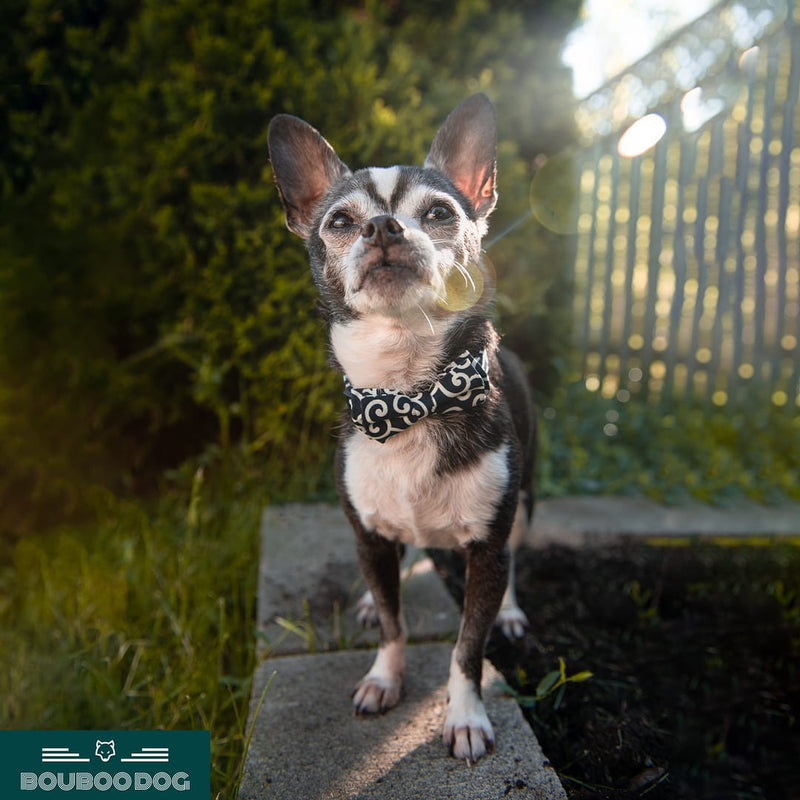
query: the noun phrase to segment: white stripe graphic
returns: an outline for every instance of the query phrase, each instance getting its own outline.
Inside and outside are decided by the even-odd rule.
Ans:
[[[87,763],[91,760],[89,758],[79,757],[44,757],[44,755],[41,759],[42,763],[75,763],[79,762],[83,763]]]
[[[73,762],[88,763],[90,759],[82,756],[78,753],[70,752],[69,748],[63,747],[41,747],[41,761],[44,763],[68,763]]]
[[[138,752],[134,752],[128,757],[120,759],[121,762],[134,763],[163,763],[169,761],[169,747],[144,747]]]

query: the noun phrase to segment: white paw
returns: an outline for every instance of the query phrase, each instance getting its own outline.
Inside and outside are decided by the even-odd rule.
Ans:
[[[527,616],[518,606],[514,606],[502,607],[495,620],[495,625],[500,627],[505,637],[511,640],[522,638],[529,626],[529,622]]]
[[[489,720],[475,683],[466,677],[458,663],[455,652],[451,661],[450,675],[448,683],[448,709],[443,732],[443,742],[455,758],[473,763],[489,752],[494,751],[494,736],[492,726]]]
[[[377,610],[372,593],[368,591],[361,596],[356,605],[355,612],[357,621],[363,628],[372,628],[378,626],[379,620]]]
[[[354,709],[356,714],[371,714],[382,713],[396,705],[400,698],[405,662],[405,636],[379,647],[373,664],[370,670],[356,686],[352,695]]]
[[[477,699],[477,705],[470,714],[461,709],[451,707],[446,718],[443,734],[443,741],[453,756],[460,760],[465,760],[472,764],[486,754],[494,751],[494,733],[481,701]]]
[[[353,693],[353,705],[356,714],[373,714],[382,713],[396,705],[400,699],[401,687],[401,681],[366,675],[357,685]]]

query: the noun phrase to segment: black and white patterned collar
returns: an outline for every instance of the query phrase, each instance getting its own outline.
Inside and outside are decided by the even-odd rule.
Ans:
[[[354,388],[348,378],[344,375],[345,391],[352,421],[363,433],[379,442],[384,442],[392,436],[405,430],[415,423],[430,416],[448,414],[479,406],[486,402],[491,386],[488,374],[488,352],[484,349],[476,354],[466,350],[445,368],[430,387],[415,393],[407,394],[389,389],[367,388]]]

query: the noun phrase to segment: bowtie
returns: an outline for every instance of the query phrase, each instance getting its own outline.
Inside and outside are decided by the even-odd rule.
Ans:
[[[415,423],[433,415],[442,415],[476,407],[486,402],[491,385],[488,375],[488,356],[485,348],[476,355],[467,350],[446,367],[430,387],[412,394],[406,394],[391,390],[371,388],[354,388],[348,378],[344,377],[346,395],[353,423],[368,436],[382,443],[390,437],[407,429]]]

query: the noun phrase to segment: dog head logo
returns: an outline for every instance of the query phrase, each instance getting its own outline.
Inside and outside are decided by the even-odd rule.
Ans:
[[[95,755],[101,759],[106,764],[112,757],[116,755],[115,750],[115,742],[112,740],[105,742],[97,739],[96,746]]]

